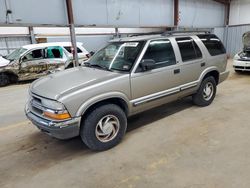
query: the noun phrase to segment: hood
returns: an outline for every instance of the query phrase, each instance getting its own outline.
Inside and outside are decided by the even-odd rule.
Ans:
[[[250,50],[250,31],[245,33],[244,33],[242,37],[244,48],[246,50]]]
[[[36,81],[32,84],[30,89],[32,93],[47,98],[57,100],[61,97],[76,91],[83,88],[112,79],[113,78],[121,76],[122,74],[107,71],[103,70],[86,67],[76,67],[78,68],[73,68],[53,74],[50,75],[42,78]]]
[[[7,66],[10,62],[10,61],[6,59],[1,56],[0,57],[0,67],[2,67]]]

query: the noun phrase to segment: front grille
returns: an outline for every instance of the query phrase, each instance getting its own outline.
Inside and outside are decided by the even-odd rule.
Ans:
[[[244,67],[238,66],[234,66],[234,68],[239,69],[244,69]]]
[[[234,66],[235,69],[248,70],[250,70],[250,67],[240,66]]]
[[[42,104],[42,99],[34,95],[31,95],[31,98],[29,103],[30,109],[30,110],[32,113],[41,117],[43,117],[43,114],[44,108]]]

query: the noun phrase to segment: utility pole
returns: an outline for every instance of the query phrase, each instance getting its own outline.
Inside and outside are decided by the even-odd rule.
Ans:
[[[73,59],[73,63],[74,67],[78,66],[79,64],[77,49],[76,38],[75,31],[74,20],[72,4],[72,0],[66,0],[67,12],[69,25],[70,27],[70,32],[72,47]]]
[[[179,20],[179,0],[174,0],[173,5],[174,3],[174,26],[176,30],[178,30]]]

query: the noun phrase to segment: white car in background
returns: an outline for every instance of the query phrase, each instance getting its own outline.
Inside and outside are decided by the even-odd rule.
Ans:
[[[246,32],[248,33],[243,34],[243,44],[244,46],[243,51],[240,52],[236,54],[233,61],[233,65],[235,72],[237,72],[250,71],[250,32]]]
[[[62,70],[73,67],[73,54],[71,53],[72,49],[70,42],[58,42],[54,43],[45,43],[26,45],[14,51],[8,55],[0,58],[0,86],[4,86],[16,81],[31,80],[36,79],[42,76]],[[87,60],[90,56],[89,52],[84,48],[82,43],[77,43],[77,51],[80,65]]]

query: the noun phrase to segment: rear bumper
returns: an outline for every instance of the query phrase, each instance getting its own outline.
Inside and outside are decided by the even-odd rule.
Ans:
[[[230,71],[227,71],[220,73],[219,82],[220,83],[226,80],[228,77],[230,73]]]
[[[25,109],[25,113],[28,119],[39,129],[49,135],[59,139],[67,139],[75,137],[79,135],[81,118],[80,117],[76,118],[73,118],[69,120],[61,122],[56,122],[50,121],[46,119],[40,117],[36,115],[29,111],[28,107],[26,105]]]

